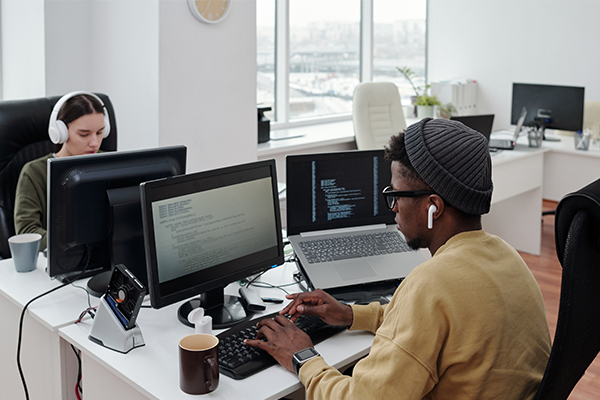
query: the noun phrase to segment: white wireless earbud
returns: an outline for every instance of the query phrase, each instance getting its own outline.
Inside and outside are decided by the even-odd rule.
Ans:
[[[428,209],[428,229],[432,229],[433,227],[433,214],[437,211],[437,207],[434,205],[430,205]]]

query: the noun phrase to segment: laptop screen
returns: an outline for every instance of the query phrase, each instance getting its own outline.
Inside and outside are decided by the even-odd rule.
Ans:
[[[391,181],[390,161],[384,160],[384,150],[370,150],[302,155],[290,155],[286,157],[287,207],[287,225],[288,235],[320,230],[353,227],[383,223],[394,224],[394,213],[388,210],[381,192]]]
[[[492,129],[493,124],[494,116],[493,114],[488,114],[484,115],[460,116],[452,116],[450,120],[455,120],[460,122],[469,127],[479,132],[485,136],[489,140]]]

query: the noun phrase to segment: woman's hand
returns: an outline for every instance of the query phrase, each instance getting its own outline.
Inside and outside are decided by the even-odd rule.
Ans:
[[[353,315],[352,308],[348,305],[343,304],[321,289],[314,290],[316,291],[287,295],[286,298],[293,300],[284,309],[280,311],[280,314],[289,314],[292,322],[296,320],[300,314],[312,315],[320,317],[326,323],[332,325],[343,325],[350,326],[353,322]]]

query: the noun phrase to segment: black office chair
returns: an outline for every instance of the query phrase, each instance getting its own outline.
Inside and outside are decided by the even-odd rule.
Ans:
[[[563,268],[559,312],[555,336],[549,360],[540,386],[534,400],[562,400],[567,399],[572,390],[600,351],[600,179],[576,192],[566,195],[559,203],[556,210],[555,225],[555,237],[557,254]]]
[[[20,172],[24,164],[54,151],[54,147],[48,136],[48,124],[50,115],[54,105],[61,96],[9,101],[0,101],[0,258],[10,258],[10,252],[8,244],[8,238],[15,234],[13,212],[14,214],[15,193]],[[97,94],[102,100],[109,114],[111,128],[110,135],[103,141],[101,149],[107,151],[115,151],[117,146],[117,136],[116,121],[113,106],[107,95]]]

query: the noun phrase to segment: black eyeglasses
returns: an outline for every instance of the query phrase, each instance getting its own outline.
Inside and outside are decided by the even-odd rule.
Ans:
[[[383,189],[382,194],[386,200],[387,205],[390,210],[393,210],[399,197],[414,197],[426,195],[435,194],[435,192],[426,190],[397,191],[394,191],[391,186],[387,186],[387,187]]]

